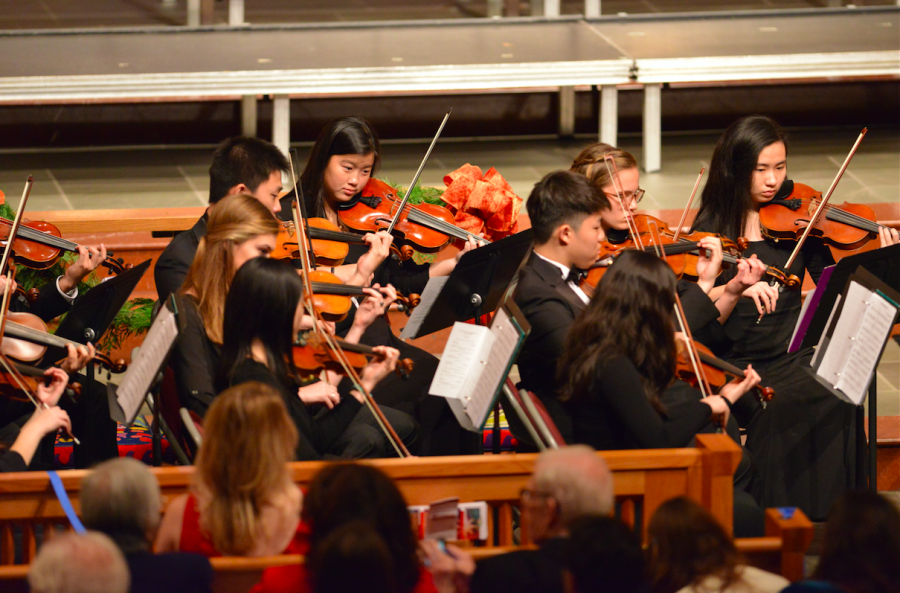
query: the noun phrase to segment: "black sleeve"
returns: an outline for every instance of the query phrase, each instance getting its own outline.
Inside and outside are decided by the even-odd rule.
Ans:
[[[180,289],[189,270],[196,252],[196,247],[191,248],[190,230],[177,234],[160,256],[154,267],[154,278],[160,302]]]
[[[71,303],[62,296],[56,284],[56,278],[39,288],[39,297],[29,306],[28,311],[37,316],[44,321],[48,322],[65,313],[71,309]]]
[[[8,451],[0,451],[0,473],[11,472],[19,472],[27,470],[27,466],[19,452],[6,450]]]
[[[817,284],[824,270],[824,268],[835,264],[833,255],[828,247],[822,241],[817,238],[811,237],[804,244],[803,249],[804,257],[806,261],[806,267],[813,281]]]
[[[685,447],[694,436],[710,420],[711,408],[707,405],[698,401],[676,407],[677,414],[672,417],[661,417],[653,407],[645,395],[638,371],[630,360],[623,356],[608,362],[594,383],[594,392],[589,396],[605,400],[619,425],[633,436],[641,448]]]
[[[543,295],[526,296],[523,291],[516,291],[514,299],[526,317],[532,328],[523,347],[528,349],[528,358],[544,358],[548,360],[556,361],[563,353],[568,332],[575,319],[575,315],[570,306],[563,301],[562,297],[551,297]]]
[[[388,256],[375,270],[373,282],[383,286],[389,283],[395,287],[399,293],[405,296],[412,294],[421,294],[428,282],[430,265],[426,264],[417,264],[411,260],[404,262],[399,262]]]
[[[685,280],[678,280],[677,289],[687,320],[688,325],[692,333],[700,330],[708,324],[714,323],[718,324],[719,312],[712,300],[696,283]]]
[[[211,361],[218,359],[220,355],[213,351],[214,345],[208,337],[200,314],[195,302],[188,297],[182,300],[182,312],[185,323],[184,329],[179,335],[169,363],[173,371],[181,405],[203,417],[217,394],[214,384],[216,367],[211,366]]]

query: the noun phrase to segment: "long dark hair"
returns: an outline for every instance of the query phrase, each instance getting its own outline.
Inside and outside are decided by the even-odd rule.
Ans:
[[[673,313],[676,279],[670,268],[653,254],[635,250],[627,250],[620,255],[598,284],[595,296],[573,325],[567,337],[564,351],[557,368],[560,400],[578,402],[589,390],[597,371],[609,360],[623,355],[630,359],[640,373],[647,397],[658,411],[663,411],[658,397],[674,378],[675,352]]]
[[[352,116],[338,119],[327,125],[320,133],[312,149],[306,166],[300,178],[304,194],[308,216],[323,216],[325,212],[325,199],[324,174],[331,156],[351,154],[363,156],[374,153],[375,159],[372,171],[373,176],[380,164],[380,145],[377,134],[371,124],[364,119]]]
[[[235,274],[225,302],[223,333],[222,360],[218,379],[221,386],[226,387],[230,384],[234,369],[244,360],[251,356],[251,347],[254,339],[259,339],[265,347],[267,367],[288,387],[293,382],[297,382],[297,372],[290,358],[294,337],[293,328],[296,309],[303,292],[302,280],[288,262],[258,257],[245,262]]]
[[[742,234],[746,212],[754,206],[750,192],[753,172],[757,164],[760,152],[772,143],[783,142],[787,150],[787,141],[785,132],[773,119],[764,116],[755,115],[742,118],[728,127],[718,141],[711,160],[708,180],[702,193],[700,207],[693,227],[722,234],[734,240]]]
[[[338,528],[351,522],[361,522],[372,528],[385,541],[394,565],[394,573],[399,590],[405,593],[413,590],[419,578],[419,567],[416,538],[412,530],[406,502],[397,487],[388,476],[372,466],[357,464],[333,464],[325,467],[313,478],[304,501],[301,517],[311,528],[309,562],[311,566],[319,565],[320,545]]]
[[[722,579],[721,591],[725,591],[738,577],[737,568],[743,561],[731,538],[711,513],[689,498],[677,497],[664,502],[655,512],[648,525],[649,546],[648,551],[648,570],[653,593],[673,593],[684,587],[697,583],[708,576],[715,575]]]
[[[888,500],[879,494],[865,491],[852,491],[844,494],[834,505],[828,515],[820,559],[812,578],[835,584],[850,593],[871,593],[895,589],[900,580],[900,511]]]

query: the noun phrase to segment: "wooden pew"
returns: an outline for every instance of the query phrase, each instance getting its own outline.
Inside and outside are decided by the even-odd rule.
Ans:
[[[262,572],[267,568],[297,564],[303,561],[303,557],[298,555],[284,555],[256,558],[228,557],[214,558],[210,560],[214,571],[213,593],[245,593],[260,580]],[[7,593],[28,593],[27,576],[30,565],[14,565],[12,566],[0,566],[0,591]]]
[[[740,457],[740,450],[726,435],[697,435],[698,448],[600,452],[613,472],[617,500],[637,509],[643,525],[661,503],[674,496],[687,495],[711,510],[722,523],[730,528],[732,521],[732,476]],[[499,538],[496,545],[507,546],[512,544],[512,510],[532,471],[537,454],[496,455],[374,460],[368,462],[380,468],[395,481],[410,505],[426,504],[450,495],[458,496],[462,502],[486,501],[491,509],[497,509],[499,518]],[[56,525],[68,523],[51,487],[46,472],[27,472],[0,476],[0,565],[13,564],[13,534],[16,527],[23,532],[23,563],[31,563],[36,549],[35,526],[42,525],[46,531]],[[166,501],[188,490],[194,467],[153,468]],[[324,462],[299,462],[290,464],[294,482],[305,488]],[[72,470],[59,473],[77,512],[81,481],[88,470]]]

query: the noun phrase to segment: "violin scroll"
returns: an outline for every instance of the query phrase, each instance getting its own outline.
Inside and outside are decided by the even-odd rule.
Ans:
[[[740,252],[743,253],[749,246],[749,240],[744,237],[740,237],[734,242]]]

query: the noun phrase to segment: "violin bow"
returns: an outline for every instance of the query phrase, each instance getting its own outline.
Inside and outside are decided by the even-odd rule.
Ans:
[[[451,108],[445,115],[428,149],[402,199],[398,208],[387,229],[387,233],[392,233],[396,225],[399,221],[404,211],[408,201],[413,191],[436,143],[440,136],[452,112]]]
[[[27,178],[20,204],[10,230],[6,246],[0,259],[0,272],[7,270],[7,280],[3,293],[2,304],[0,304],[0,335],[4,334],[6,326],[7,316],[10,301],[11,287],[15,277],[15,270],[10,264],[13,244],[24,214],[26,204],[33,185],[33,176]],[[36,394],[32,393],[19,369],[4,353],[0,352],[0,364],[37,409],[48,409],[50,406],[38,400]],[[80,440],[69,431],[74,443],[80,445]]]
[[[702,167],[681,217],[673,237],[673,242],[677,242],[679,238],[690,208],[697,192],[706,167]]]
[[[349,362],[344,352],[335,338],[319,327],[318,322],[320,318],[315,308],[310,273],[312,269],[310,261],[311,246],[304,219],[301,215],[303,204],[300,193],[302,190],[298,184],[294,173],[293,164],[289,153],[289,161],[295,192],[295,200],[293,211],[294,222],[298,239],[301,264],[303,269],[304,286],[308,297],[306,301],[306,305],[314,322],[314,331],[336,354],[339,362],[356,389],[362,394],[367,406],[399,457],[410,457],[410,453],[377,404],[369,391],[363,387],[361,378]]]
[[[798,256],[813,227],[827,207],[828,202],[830,198],[856,152],[867,132],[867,128],[863,128],[844,161],[826,193],[823,196],[815,212],[803,232],[789,258],[783,268],[784,273],[788,274],[790,268]],[[773,278],[770,282],[770,286],[775,286],[778,282]],[[764,315],[761,313],[756,323],[759,324]],[[783,290],[783,285],[779,285],[779,291]]]

